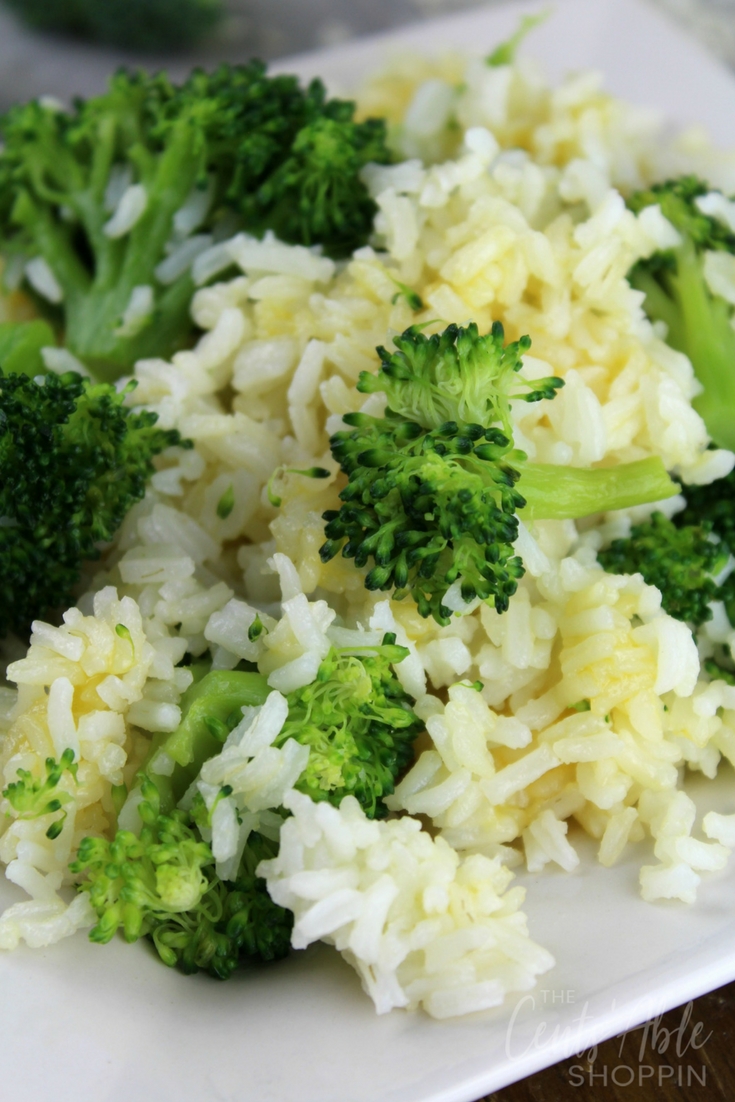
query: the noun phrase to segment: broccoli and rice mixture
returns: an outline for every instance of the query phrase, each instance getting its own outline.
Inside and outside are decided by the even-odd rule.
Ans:
[[[514,868],[575,870],[580,830],[593,837],[606,867],[639,843],[642,897],[694,902],[701,877],[725,867],[735,844],[735,816],[699,812],[682,785],[688,769],[711,776],[735,763],[734,578],[731,321],[735,276],[735,162],[692,132],[674,139],[650,114],[609,97],[596,74],[576,74],[553,88],[510,46],[484,60],[404,58],[368,82],[353,108],[255,69],[170,86],[165,78],[115,78],[110,93],[68,115],[53,103],[29,105],[8,117],[0,166],[0,236],[8,291],[0,304],[0,466],[0,547],[8,682],[0,689],[1,861],[25,896],[0,916],[0,946],[48,946],[81,929],[97,942],[149,936],[164,963],[225,978],[244,960],[273,960],[320,939],[334,945],[358,973],[378,1012],[419,1006],[438,1018],[494,1007],[555,964],[530,936]],[[44,138],[63,168],[56,178],[27,148]],[[188,163],[177,191],[166,181]]]

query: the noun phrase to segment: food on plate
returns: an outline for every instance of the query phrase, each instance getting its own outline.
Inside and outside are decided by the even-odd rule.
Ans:
[[[70,112],[48,98],[12,107],[2,120],[3,149],[0,153],[0,236],[7,283],[30,287],[38,301],[63,328],[65,348],[101,380],[115,380],[142,357],[167,356],[188,343],[192,329],[190,306],[195,287],[236,264],[228,244],[239,227],[259,234],[270,228],[283,240],[322,245],[329,254],[346,252],[367,241],[375,206],[358,174],[365,163],[388,160],[382,121],[353,121],[353,104],[327,97],[322,83],[314,80],[304,91],[293,76],[268,77],[261,62],[243,66],[222,65],[210,74],[197,70],[179,87],[165,76],[117,71],[104,95],[76,101]]]
[[[99,543],[111,540],[131,506],[144,496],[146,483],[154,471],[153,458],[167,448],[182,443],[177,430],[156,428],[157,415],[144,411],[133,412],[125,403],[134,381],[120,392],[107,383],[94,383],[75,372],[37,374],[40,355],[34,336],[42,323],[32,322],[18,325],[21,332],[7,358],[0,359],[0,429],[2,476],[0,487],[0,512],[4,522],[0,529],[0,634],[28,631],[34,619],[71,604],[73,588],[79,582],[82,562],[100,558]],[[6,373],[8,362],[14,370]]]
[[[735,204],[694,175],[655,185],[634,194],[628,202],[632,209],[658,208],[676,232],[665,247],[638,262],[630,276],[632,285],[645,293],[644,307],[651,320],[665,323],[667,343],[688,356],[703,390],[692,401],[714,441],[724,447],[735,448],[735,431],[731,414],[735,401],[735,334],[731,322],[732,308],[735,301]]]
[[[155,741],[121,819],[135,829],[119,829],[111,843],[99,838],[84,838],[73,866],[98,917],[90,938],[105,943],[121,927],[128,942],[150,933],[162,959],[191,973],[202,967],[225,979],[245,956],[273,959],[286,954],[293,917],[272,903],[262,879],[253,876],[259,861],[277,854],[286,793],[299,789],[315,804],[325,799],[339,806],[347,795],[355,794],[368,817],[386,813],[382,797],[393,792],[395,778],[412,758],[410,743],[422,725],[408,707],[408,699],[389,666],[409,653],[394,645],[389,638],[358,656],[331,647],[312,682],[285,695],[270,689],[264,676],[248,672],[211,670],[191,686],[182,700],[183,720],[175,732]],[[61,809],[44,804],[41,815]],[[50,828],[57,834],[59,816]],[[281,681],[291,671],[281,668]]]
[[[528,337],[504,347],[502,324],[496,321],[488,335],[481,337],[474,322],[465,329],[454,325],[428,338],[413,327],[394,340],[396,353],[377,348],[382,363],[378,373],[361,372],[356,389],[362,393],[386,393],[388,404],[383,418],[348,412],[343,419],[351,429],[331,436],[330,451],[349,481],[340,494],[341,509],[324,513],[326,539],[319,556],[327,562],[340,551],[361,567],[371,560],[376,564],[364,578],[368,590],[393,590],[396,601],[411,591],[421,615],[446,626],[464,603],[492,598],[497,612],[505,612],[525,567],[512,548],[518,537],[518,511],[537,519],[564,519],[639,505],[676,495],[676,488],[658,457],[598,470],[528,463],[525,453],[513,447],[510,402],[551,400],[564,381],[553,376],[528,383],[519,373],[522,353],[531,346]],[[454,583],[453,604],[445,603]]]
[[[0,365],[21,395],[98,392],[69,367],[123,375],[113,406],[170,439],[139,475],[148,484],[105,538],[61,618],[35,619],[29,639],[6,640],[7,684],[0,688],[1,856],[9,880],[27,893],[0,916],[0,946],[46,946],[85,928],[95,941],[149,938],[166,964],[226,978],[241,961],[274,959],[321,939],[333,945],[355,969],[379,1012],[407,1006],[442,1018],[495,1006],[554,966],[540,930],[529,930],[514,869],[570,875],[579,864],[580,832],[594,839],[603,866],[633,857],[644,899],[694,902],[701,878],[726,866],[735,842],[733,815],[699,813],[684,784],[687,769],[712,777],[735,758],[735,618],[732,498],[734,456],[707,416],[708,380],[680,340],[676,297],[658,318],[642,280],[676,296],[685,241],[667,202],[702,187],[709,241],[727,239],[735,159],[605,94],[596,74],[575,74],[551,89],[511,42],[485,59],[402,57],[367,83],[354,109],[254,67],[196,76],[176,90],[163,78],[117,77],[111,92],[71,113],[37,103],[11,114],[3,171],[26,189],[0,225],[7,291],[0,304]],[[193,137],[180,120],[203,116],[194,175],[162,204],[159,237],[142,234],[163,198],[142,179],[159,147],[125,157],[136,173],[119,179],[103,249],[142,265],[120,300],[92,310],[98,290],[84,290],[85,327],[75,329],[71,297],[48,308],[53,260],[34,235],[45,225],[88,265],[95,250],[79,245],[83,219],[27,160],[41,129],[81,144],[122,92],[140,94],[184,145]],[[160,326],[138,312],[121,321],[136,286],[161,307]],[[210,148],[210,108],[233,101],[232,127]],[[261,138],[270,143],[271,107],[276,115],[275,171],[251,163]],[[729,314],[705,273],[696,285],[717,325]],[[314,197],[312,168],[331,159],[337,142],[339,170]],[[237,106],[257,88],[254,129],[244,138]],[[95,208],[98,225],[116,156],[112,137]],[[279,95],[311,118],[280,130]],[[2,427],[0,464],[15,446],[12,428]],[[34,315],[44,309],[64,344]],[[16,531],[4,505],[0,533]]]
[[[727,566],[730,554],[728,546],[722,541],[711,537],[711,524],[677,526],[673,521],[660,513],[654,513],[649,520],[633,527],[628,537],[613,540],[609,547],[598,553],[598,560],[608,572],[618,574],[641,574],[646,582],[657,587],[661,593],[662,606],[667,613],[696,627],[712,618],[712,602],[725,594],[727,583],[720,587],[715,580]]]
[[[224,980],[245,960],[272,961],[289,953],[293,915],[273,902],[256,870],[261,861],[272,857],[278,848],[276,841],[252,831],[241,852],[236,876],[221,880],[215,870],[212,849],[202,838],[196,819],[188,812],[174,808],[163,814],[157,789],[149,779],[141,785],[143,799],[136,806],[142,822],[137,832],[119,830],[111,842],[95,836],[83,839],[71,868],[78,875],[97,919],[90,932],[90,940],[104,945],[121,929],[130,943],[145,935],[150,936],[162,960],[190,975],[202,969]]]

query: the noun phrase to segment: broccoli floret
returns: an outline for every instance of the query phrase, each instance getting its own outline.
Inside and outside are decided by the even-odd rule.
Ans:
[[[648,584],[655,586],[662,592],[662,608],[672,616],[696,627],[712,618],[710,603],[720,597],[720,591],[715,578],[728,561],[729,550],[726,544],[711,537],[712,526],[708,524],[678,526],[657,511],[645,523],[632,527],[629,538],[613,540],[609,548],[598,552],[598,559],[607,572],[618,574],[640,573]]]
[[[682,486],[682,492],[686,499],[686,508],[674,518],[676,524],[681,527],[698,526],[709,527],[715,536],[719,537],[723,545],[731,550],[735,545],[735,470],[725,477],[706,485],[699,486],[687,485]],[[735,573],[730,573],[718,590],[717,599],[723,602],[731,624],[735,625]]]
[[[396,779],[413,758],[412,743],[424,726],[411,710],[411,698],[406,694],[391,667],[409,655],[407,649],[396,645],[393,635],[385,635],[383,645],[355,654],[334,647],[322,662],[314,682],[287,695],[288,717],[273,745],[280,747],[290,737],[310,747],[308,766],[294,786],[316,800],[328,800],[338,806],[345,794],[354,794],[369,817],[386,814],[382,798],[392,793]],[[232,729],[242,720],[242,707],[263,704],[270,692],[265,675],[237,670],[208,672],[186,692],[181,702],[183,719],[175,732],[155,738],[145,769],[146,776],[157,787],[164,810],[172,809],[198,774],[204,762],[218,752]],[[154,761],[162,754],[174,762],[174,772],[159,773]]]
[[[687,355],[704,391],[693,399],[693,405],[702,417],[712,439],[722,447],[735,448],[735,419],[731,413],[735,408],[735,332],[731,326],[732,306],[718,294],[713,293],[705,277],[707,255],[711,253],[735,254],[735,234],[725,224],[701,210],[713,189],[693,175],[660,184],[634,194],[627,203],[635,213],[655,204],[681,236],[681,243],[673,248],[655,253],[649,258],[638,262],[629,274],[631,285],[645,293],[644,309],[651,320],[664,322],[668,328],[667,343]]]
[[[686,508],[675,516],[675,523],[680,526],[709,524],[713,532],[730,547],[735,547],[735,470],[725,477],[701,486],[683,485],[681,491],[686,500]]]
[[[316,80],[303,90],[294,76],[267,76],[262,62],[245,66],[222,65],[211,74],[196,70],[182,86],[174,86],[165,75],[117,72],[104,95],[76,102],[70,112],[40,101],[14,107],[0,120],[0,251],[7,260],[7,272],[21,274],[55,322],[63,328],[65,345],[100,378],[109,381],[128,371],[139,358],[170,355],[190,339],[189,307],[194,288],[191,267],[197,255],[239,227],[259,235],[270,229],[289,242],[323,246],[328,253],[341,256],[367,240],[376,208],[358,174],[366,162],[389,160],[382,120],[355,123],[353,103],[327,99],[323,85]]]
[[[525,507],[533,518],[573,518],[667,498],[677,492],[658,457],[610,468],[590,470],[528,463],[525,453],[513,447],[510,400],[536,401],[553,398],[563,381],[554,377],[528,382],[518,375],[529,337],[504,347],[503,325],[495,322],[490,333],[482,337],[474,323],[465,328],[454,325],[428,338],[415,326],[394,340],[397,352],[378,349],[382,367],[377,374],[361,373],[357,389],[364,393],[384,391],[389,403],[383,419],[354,412],[343,417],[352,430],[335,433],[330,442],[332,453],[349,480],[340,495],[342,508],[324,513],[326,541],[319,552],[326,563],[340,551],[360,568],[374,562],[364,581],[369,590],[394,590],[395,600],[412,593],[421,615],[446,625],[452,612],[444,603],[448,589],[460,578],[462,599],[492,600],[499,612],[505,611],[525,568],[511,546],[519,534],[517,512]]]
[[[295,787],[316,801],[328,800],[338,807],[345,795],[354,795],[369,818],[387,814],[383,799],[393,792],[396,779],[413,759],[413,741],[424,726],[411,709],[411,701],[390,667],[408,656],[407,649],[396,645],[394,635],[384,636],[383,645],[359,656],[333,648],[321,664],[315,682],[288,694],[288,718],[274,745],[281,746],[290,737],[310,747],[309,761]]]
[[[218,23],[223,11],[221,0],[5,0],[30,26],[41,31],[60,32],[118,47],[147,51],[171,51],[195,45]]]
[[[25,631],[33,619],[71,601],[71,591],[79,580],[82,562],[99,558],[98,543],[111,540],[131,505],[144,496],[146,481],[154,471],[152,457],[181,440],[177,432],[157,429],[155,413],[133,413],[123,404],[131,385],[118,394],[110,384],[94,384],[73,372],[58,375],[49,373],[32,378],[25,374],[0,375],[0,633]]]
[[[61,832],[67,813],[63,808],[72,798],[71,794],[59,785],[64,773],[69,773],[76,782],[77,771],[73,750],[67,749],[62,754],[58,762],[52,756],[45,760],[45,777],[34,778],[31,771],[20,768],[16,771],[17,780],[11,783],[3,790],[2,795],[9,803],[15,812],[17,819],[34,819],[61,811],[61,815],[56,817],[49,825],[46,834],[49,839],[56,839]]]
[[[137,808],[144,824],[139,837],[128,831],[118,831],[113,840],[84,837],[70,871],[83,876],[80,887],[86,892],[99,919],[88,935],[93,942],[107,944],[120,928],[129,943],[149,935],[164,963],[190,974],[202,969],[221,979],[227,979],[239,964],[248,960],[273,960],[288,954],[293,916],[269,899],[263,880],[254,876],[259,860],[274,856],[278,846],[256,834],[250,835],[236,880],[225,883],[216,876],[211,848],[203,841],[192,815],[179,809],[162,814],[157,786],[143,779],[143,799]]]

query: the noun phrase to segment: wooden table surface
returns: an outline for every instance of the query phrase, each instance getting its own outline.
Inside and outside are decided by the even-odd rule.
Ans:
[[[479,1102],[576,1102],[590,1098],[598,1102],[630,1102],[634,1099],[654,1102],[735,1102],[735,983],[731,983],[694,1001],[677,1008],[635,1030],[611,1039],[579,1056],[574,1056],[490,1095]]]

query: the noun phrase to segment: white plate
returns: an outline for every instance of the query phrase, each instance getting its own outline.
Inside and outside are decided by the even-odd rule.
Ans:
[[[223,985],[202,975],[189,979],[160,965],[146,945],[94,947],[81,935],[46,951],[19,950],[0,958],[0,1068],[4,1096],[27,1102],[363,1102],[468,1102],[735,978],[735,877],[731,871],[703,879],[697,906],[643,904],[637,893],[637,869],[647,858],[644,846],[634,847],[623,864],[609,871],[595,863],[592,846],[584,843],[582,867],[576,872],[521,877],[529,889],[527,907],[533,936],[552,951],[558,963],[533,993],[485,1015],[443,1024],[404,1011],[377,1018],[353,971],[325,946],[294,955],[280,964],[238,975]],[[532,48],[555,77],[568,68],[600,67],[612,91],[661,109],[674,120],[704,122],[721,143],[735,145],[735,79],[674,28],[635,0],[557,0],[555,17],[535,32]],[[290,62],[304,75],[322,74],[334,84],[347,87],[376,64],[387,46],[440,50],[450,45],[487,51],[515,27],[519,11],[538,9],[538,4],[512,4],[479,11]],[[715,783],[694,784],[697,796],[722,812],[735,812],[735,787],[730,770]],[[20,897],[5,880],[0,886],[0,907]]]

